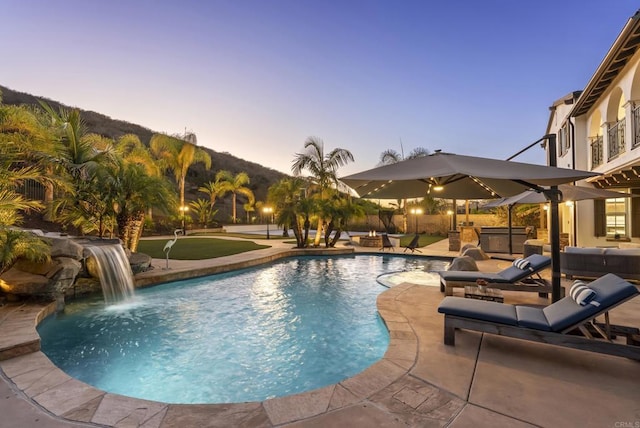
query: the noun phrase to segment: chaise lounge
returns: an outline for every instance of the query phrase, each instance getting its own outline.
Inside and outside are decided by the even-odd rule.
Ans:
[[[552,285],[546,280],[541,277],[539,273],[546,268],[551,266],[551,258],[540,254],[534,254],[519,261],[523,267],[517,267],[518,261],[511,266],[499,272],[491,273],[472,271],[440,271],[440,289],[444,292],[446,296],[452,296],[454,287],[476,286],[476,280],[485,280],[488,287],[502,290],[517,291],[527,291],[545,294],[552,292]]]
[[[454,297],[445,297],[438,308],[438,312],[445,314],[444,327],[444,344],[455,346],[455,329],[464,329],[510,337],[629,358],[640,361],[640,332],[638,328],[613,325],[609,324],[609,311],[640,294],[636,286],[613,274],[607,274],[588,284],[580,283],[573,286],[570,295],[544,308],[519,305],[512,305]],[[616,343],[611,340],[616,335],[626,336],[627,340],[626,344]],[[604,315],[605,323],[595,322],[596,317]]]

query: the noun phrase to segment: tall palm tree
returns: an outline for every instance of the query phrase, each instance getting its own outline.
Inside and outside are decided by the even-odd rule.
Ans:
[[[184,140],[164,134],[156,134],[151,137],[150,144],[151,152],[156,158],[160,160],[160,164],[163,169],[168,169],[172,171],[179,186],[180,198],[179,196],[180,207],[185,207],[185,202],[184,196],[185,190],[185,183],[188,170],[194,163],[201,162],[205,164],[206,169],[211,168],[211,158],[208,153],[194,145]]]
[[[430,153],[428,149],[421,147],[417,147],[412,150],[409,155],[405,158],[404,153],[399,153],[395,150],[391,149],[387,149],[381,153],[379,165],[385,165],[394,164],[407,159],[411,159],[426,156]],[[407,230],[407,199],[398,199],[398,207],[401,211],[403,216],[403,222],[402,229],[406,234]]]
[[[337,175],[338,168],[354,160],[352,153],[346,149],[336,148],[325,155],[323,141],[315,137],[309,137],[305,142],[305,152],[296,154],[292,167],[292,172],[298,177],[304,170],[308,171],[319,187],[319,192],[320,200],[323,200],[325,192],[332,186],[337,186],[338,182]],[[324,221],[323,217],[319,215],[318,225],[314,245],[318,246],[320,242]]]
[[[228,171],[222,171],[218,172],[221,176],[222,181],[226,183],[222,187],[227,192],[232,193],[232,219],[233,223],[237,223],[236,209],[237,211],[237,195],[240,194],[245,196],[252,205],[255,201],[255,197],[252,190],[245,186],[250,183],[250,178],[246,172],[240,172],[234,175]]]

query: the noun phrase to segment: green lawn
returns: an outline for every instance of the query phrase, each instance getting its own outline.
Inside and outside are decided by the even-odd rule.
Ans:
[[[253,250],[265,248],[269,248],[269,246],[263,245],[259,245],[251,241],[245,241],[229,240],[213,238],[188,238],[180,237],[170,250],[169,259],[184,260],[198,260],[207,259],[231,255]],[[165,254],[162,250],[169,239],[154,239],[152,240],[142,240],[139,242],[138,251],[154,258],[165,258]]]
[[[418,246],[421,247],[432,244],[442,240],[446,238],[443,236],[435,236],[424,234],[420,234],[419,242]],[[409,244],[415,235],[413,234],[407,234],[400,237],[400,246],[405,247]]]

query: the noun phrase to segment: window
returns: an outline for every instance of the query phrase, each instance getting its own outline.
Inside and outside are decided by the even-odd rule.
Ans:
[[[612,198],[605,201],[606,231],[607,238],[618,238],[627,236],[626,202],[626,198]]]
[[[568,122],[565,122],[558,132],[558,139],[559,155],[562,156],[566,154],[569,150],[571,145],[570,141],[569,128]]]

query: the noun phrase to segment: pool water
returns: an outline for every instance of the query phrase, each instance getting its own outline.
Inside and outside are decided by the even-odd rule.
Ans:
[[[382,357],[388,346],[388,333],[376,311],[376,297],[387,288],[376,282],[376,277],[384,272],[444,269],[445,261],[398,256],[359,255],[348,257],[307,257],[287,259],[259,267],[201,278],[169,283],[137,291],[135,298],[127,303],[107,306],[99,299],[68,303],[64,313],[48,317],[38,327],[43,352],[59,367],[71,376],[105,391],[139,398],[172,403],[220,403],[254,401],[297,393],[337,383],[362,371]]]

